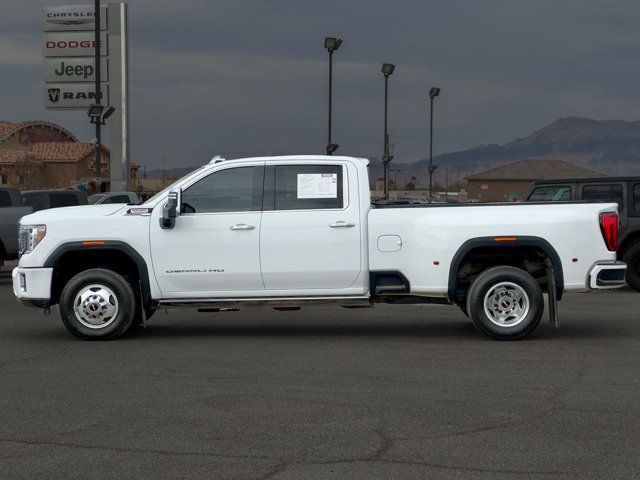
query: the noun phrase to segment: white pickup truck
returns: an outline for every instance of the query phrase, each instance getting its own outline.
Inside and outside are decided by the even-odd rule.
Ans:
[[[156,309],[193,307],[206,311],[259,306],[288,310],[321,303],[347,307],[373,306],[376,302],[458,304],[479,330],[496,339],[512,340],[525,337],[537,327],[544,310],[543,294],[548,294],[551,322],[557,324],[556,302],[564,293],[623,286],[626,265],[616,260],[618,219],[615,204],[568,203],[564,204],[390,205],[370,203],[367,160],[340,156],[288,156],[229,160],[217,159],[188,175],[139,206],[112,205],[63,208],[38,212],[23,218],[20,225],[21,258],[13,273],[14,293],[23,303],[45,309],[58,303],[61,317],[70,332],[83,339],[114,339],[134,325],[144,324]]]

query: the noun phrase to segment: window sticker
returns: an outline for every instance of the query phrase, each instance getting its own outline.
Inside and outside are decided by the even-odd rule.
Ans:
[[[317,174],[297,174],[297,198],[300,199],[327,198],[337,198],[337,189],[338,173],[319,173]]]

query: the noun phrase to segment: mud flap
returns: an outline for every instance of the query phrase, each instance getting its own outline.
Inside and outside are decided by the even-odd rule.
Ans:
[[[553,268],[551,265],[547,265],[546,271],[546,275],[548,290],[548,300],[549,316],[550,324],[554,327],[559,327],[559,322],[557,302],[557,290]]]
[[[146,310],[144,305],[144,301],[142,293],[142,285],[140,281],[139,283],[140,301],[140,305],[143,329],[147,329],[147,319]]]

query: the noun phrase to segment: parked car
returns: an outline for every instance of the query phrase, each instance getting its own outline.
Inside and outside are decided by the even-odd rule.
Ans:
[[[140,200],[138,196],[135,192],[128,192],[125,191],[121,192],[113,192],[97,194],[91,195],[88,199],[89,203],[94,205],[123,203],[126,204],[139,204]]]
[[[17,188],[6,186],[0,186],[0,267],[7,260],[12,260],[18,258],[18,223],[21,217],[32,213],[32,208],[23,206],[20,192]]]
[[[139,206],[103,205],[37,212],[21,219],[21,236],[40,239],[24,250],[13,276],[14,294],[25,304],[46,309],[58,303],[62,321],[71,333],[82,339],[110,339],[119,337],[133,325],[145,322],[156,309],[189,307],[213,311],[224,308],[268,306],[283,310],[321,304],[351,307],[370,307],[379,301],[391,304],[434,303],[459,305],[480,331],[496,339],[513,340],[525,337],[537,327],[544,310],[543,293],[548,293],[551,322],[557,324],[556,301],[566,293],[624,286],[625,264],[617,261],[617,204],[459,204],[401,205],[371,204],[367,160],[340,156],[288,156],[215,161],[187,175]]]
[[[619,246],[617,254],[618,258],[628,265],[626,273],[626,282],[634,289],[640,291],[640,177],[604,177],[600,178],[573,178],[537,181],[525,196],[524,201],[531,202],[587,201],[608,203],[613,202],[618,203],[619,225]]]
[[[78,190],[35,190],[22,192],[22,198],[24,204],[32,207],[34,212],[54,208],[82,205],[88,205],[86,193]]]

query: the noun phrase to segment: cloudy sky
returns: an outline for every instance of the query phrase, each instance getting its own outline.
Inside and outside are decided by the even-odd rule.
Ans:
[[[323,152],[326,138],[328,56],[322,42],[326,35],[338,35],[345,41],[334,57],[334,142],[341,145],[338,153],[379,158],[382,150],[383,90],[382,61],[397,64],[390,82],[389,126],[397,162],[423,159],[427,150],[427,90],[432,84],[443,88],[436,105],[434,153],[443,153],[487,143],[500,143],[524,136],[562,116],[582,116],[600,119],[640,120],[640,2],[629,0],[340,0],[129,0],[131,127],[131,159],[157,169],[165,156],[167,166],[200,165],[217,153],[229,158],[250,155]],[[44,110],[42,97],[41,22],[42,6],[62,4],[53,0],[2,0],[0,20],[0,120],[42,119],[60,123],[88,142],[93,136],[84,111],[58,112]]]

